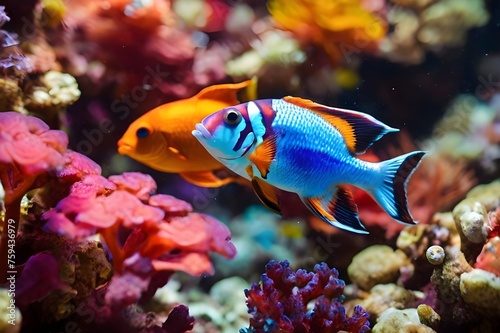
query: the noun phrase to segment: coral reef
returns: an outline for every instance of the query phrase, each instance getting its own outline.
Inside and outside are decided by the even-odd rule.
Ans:
[[[175,271],[182,270],[196,276],[214,273],[208,254],[212,250],[231,259],[237,251],[230,241],[230,232],[222,223],[208,215],[193,213],[191,205],[172,196],[154,193],[158,185],[149,175],[138,173],[126,173],[106,178],[100,175],[102,169],[89,159],[75,152],[66,150],[67,138],[64,132],[48,129],[47,125],[37,118],[10,112],[0,114],[3,129],[0,145],[2,152],[2,184],[5,189],[5,226],[2,235],[2,246],[7,261],[7,249],[13,253],[25,253],[26,262],[8,261],[9,272],[20,267],[20,273],[16,280],[16,305],[20,307],[28,327],[40,317],[44,323],[53,323],[71,317],[84,305],[96,307],[97,325],[115,317],[121,310],[130,311],[137,302],[149,300],[156,290],[167,282]],[[183,332],[192,328],[193,322],[185,307],[176,307],[160,326],[166,332]],[[29,189],[44,186],[34,197],[36,206],[23,225],[23,231],[17,236],[17,228],[21,220],[20,205],[22,197]],[[85,239],[97,233],[104,239],[105,249],[97,242]],[[133,318],[144,315],[136,311],[125,324],[134,326]],[[7,262],[1,267],[5,278]],[[40,214],[54,203],[54,208]],[[52,195],[53,190],[58,190],[59,196]],[[180,318],[186,318],[186,323],[179,322]],[[92,300],[100,295],[102,301]],[[40,231],[42,224],[44,230],[56,233]]]
[[[347,317],[345,310],[339,301],[345,285],[343,281],[338,279],[338,272],[334,269],[329,269],[327,265],[323,263],[315,266],[314,273],[300,269],[295,272],[290,268],[287,261],[278,262],[270,261],[266,266],[266,273],[262,275],[262,285],[253,284],[251,289],[244,290],[247,297],[247,305],[252,316],[250,320],[250,328],[240,330],[240,332],[336,332],[340,331],[365,332],[369,330],[367,313],[359,306],[355,307],[352,317]],[[306,305],[316,298],[313,310],[309,311]]]
[[[463,45],[467,30],[473,27],[485,25],[489,18],[483,0],[468,1],[464,0],[440,0],[436,1],[400,0],[390,0],[394,4],[390,7],[387,17],[389,24],[393,26],[393,30],[380,44],[380,50],[383,55],[393,61],[400,61],[410,63],[421,63],[427,51],[439,51],[444,47],[458,47]]]
[[[407,332],[470,333],[499,331],[500,301],[500,102],[498,37],[499,7],[498,1],[470,0],[267,0],[95,0],[5,0],[0,7],[0,205],[1,236],[0,255],[0,332],[114,332],[161,333],[211,332],[367,332]],[[116,143],[128,126],[151,108],[189,96],[213,84],[239,82],[255,77],[259,84],[250,99],[280,98],[289,95],[311,99],[323,104],[367,113],[402,132],[380,140],[359,158],[376,163],[413,150],[430,151],[406,187],[411,214],[419,223],[411,226],[395,223],[366,192],[352,189],[361,220],[371,234],[367,236],[340,231],[312,217],[297,196],[278,193],[283,218],[263,209],[250,187],[233,184],[219,188],[197,188],[176,175],[160,173],[116,153]],[[173,146],[169,137],[164,148],[177,153],[185,143]]]
[[[494,230],[489,225],[488,212],[495,210],[500,204],[500,180],[487,185],[481,185],[476,187],[468,193],[466,198],[453,209],[453,214],[457,228],[461,237],[461,249],[469,262],[473,263],[476,259],[483,247],[489,237],[488,232]]]
[[[111,253],[116,274],[110,283],[105,300],[111,304],[128,305],[138,301],[145,294],[152,296],[156,289],[166,282],[171,274],[164,272],[182,270],[192,275],[214,274],[207,252],[212,250],[230,258],[237,253],[233,244],[229,242],[230,234],[228,229],[215,219],[202,214],[190,213],[192,209],[190,205],[171,196],[159,194],[153,195],[157,185],[150,176],[138,173],[127,173],[118,176],[111,176],[107,179],[96,175],[87,175],[71,186],[69,195],[58,203],[55,208],[44,214],[43,218],[47,221],[45,229],[74,238],[87,237],[96,233],[100,234]]]
[[[2,31],[3,39],[0,51],[0,63],[4,70],[4,75],[0,80],[0,94],[1,98],[0,111],[7,111],[11,110],[26,114],[33,114],[52,125],[59,127],[60,123],[60,117],[59,112],[65,109],[79,98],[81,93],[75,79],[71,75],[60,72],[60,67],[56,60],[52,48],[47,44],[43,31],[35,29],[29,33],[25,32],[27,23],[34,28],[41,19],[40,12],[39,15],[34,15],[37,22],[24,22],[20,34],[13,32]],[[1,6],[2,15],[6,17],[6,21],[11,21],[5,12],[5,7]],[[7,8],[8,13],[12,12]]]
[[[363,38],[363,49],[368,52],[376,49],[376,42],[386,34],[386,23],[378,16],[362,1],[355,0],[350,2],[340,1],[325,2],[321,1],[311,1],[295,0],[291,1],[271,0],[268,4],[269,11],[273,17],[279,24],[281,28],[291,31],[297,39],[303,43],[311,43],[316,44],[323,48],[333,62],[338,63],[342,61],[342,57],[348,57],[356,48],[355,41]]]

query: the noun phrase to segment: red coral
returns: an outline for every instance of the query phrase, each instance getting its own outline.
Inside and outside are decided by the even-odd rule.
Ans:
[[[277,262],[272,259],[266,266],[266,273],[262,275],[262,285],[253,284],[250,290],[245,290],[249,311],[252,315],[248,332],[262,333],[267,332],[295,333],[320,332],[338,332],[342,331],[355,332],[365,332],[369,330],[368,314],[359,306],[355,308],[353,317],[347,318],[345,309],[339,301],[342,295],[345,284],[342,280],[338,279],[338,272],[334,269],[329,269],[325,263],[317,264],[314,268],[314,273],[300,269],[294,272],[290,269],[288,261]],[[307,304],[317,298],[314,308],[310,312],[307,308]]]
[[[493,273],[500,277],[500,239],[497,235],[497,237],[491,238],[484,246],[481,253],[477,258],[474,267]]]
[[[196,48],[189,33],[175,28],[177,19],[171,8],[169,0],[154,0],[147,2],[131,2],[127,0],[99,0],[93,1],[71,0],[67,2],[68,12],[65,18],[66,24],[72,27],[70,37],[66,40],[71,41],[61,53],[65,54],[68,62],[81,69],[75,75],[87,74],[84,69],[91,63],[97,61],[104,64],[104,70],[94,78],[96,84],[115,79],[120,85],[121,90],[130,90],[135,87],[142,87],[146,80],[148,85],[158,89],[163,94],[162,98],[186,97],[195,93],[200,88],[193,84],[193,74],[191,70]],[[82,37],[86,44],[92,41],[93,48],[78,49]],[[77,64],[75,59],[79,59],[81,64]],[[93,72],[90,67],[86,72]]]
[[[488,213],[488,237],[491,238],[498,236],[500,236],[500,207],[496,207],[498,208],[494,211]]]

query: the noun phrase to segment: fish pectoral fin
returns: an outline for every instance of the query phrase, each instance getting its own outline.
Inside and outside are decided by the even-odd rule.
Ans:
[[[260,179],[256,177],[252,177],[252,185],[255,193],[264,206],[276,213],[281,215],[281,211],[279,207],[279,201],[277,195],[277,189],[271,185]]]
[[[202,187],[220,187],[228,184],[234,181],[234,177],[230,177],[222,179],[218,177],[211,171],[201,171],[199,172],[186,172],[180,173],[180,176],[187,181],[195,185]]]
[[[307,197],[302,199],[306,206],[320,218],[330,224],[341,229],[363,234],[369,234],[361,223],[359,219],[355,202],[351,193],[346,187],[339,186],[329,201],[322,197]]]
[[[294,105],[308,109],[319,115],[337,129],[341,133],[344,138],[346,145],[351,152],[357,154],[362,154],[376,141],[389,132],[396,132],[400,130],[390,127],[371,116],[360,112],[349,110],[331,107],[316,103],[310,100],[289,96],[283,98],[283,100]]]
[[[179,159],[185,161],[187,161],[187,157],[186,157],[177,149],[173,147],[167,147],[167,150],[174,154]]]
[[[245,169],[246,172],[251,179],[255,176],[254,175],[252,164],[249,164]]]
[[[226,102],[229,105],[235,105],[240,103],[237,97],[238,92],[244,88],[256,90],[256,81],[252,80],[247,80],[242,82],[233,84],[225,84],[213,85],[205,88],[199,92],[196,96],[197,99],[208,99]],[[253,94],[250,90],[248,94]]]
[[[276,154],[276,136],[272,135],[267,138],[255,148],[254,152],[249,155],[249,159],[257,168],[261,174],[262,178],[266,179],[269,172],[270,166],[274,159]]]

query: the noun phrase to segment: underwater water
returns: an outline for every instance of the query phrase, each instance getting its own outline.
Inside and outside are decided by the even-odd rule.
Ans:
[[[425,332],[499,332],[500,322],[500,2],[492,0],[0,0],[0,332],[238,333]]]

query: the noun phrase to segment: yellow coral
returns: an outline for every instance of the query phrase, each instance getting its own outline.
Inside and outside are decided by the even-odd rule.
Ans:
[[[387,27],[383,20],[364,8],[362,0],[336,0],[332,1],[316,0],[269,0],[268,5],[269,11],[275,20],[281,25],[283,29],[291,31],[298,39],[305,43],[310,42],[321,46],[330,57],[334,63],[339,62],[343,52],[355,50],[356,52],[373,50],[377,44],[373,43],[386,35]]]
[[[66,6],[62,0],[42,0],[41,4],[43,9],[44,19],[44,23],[50,27],[54,27],[61,23],[66,13]]]

